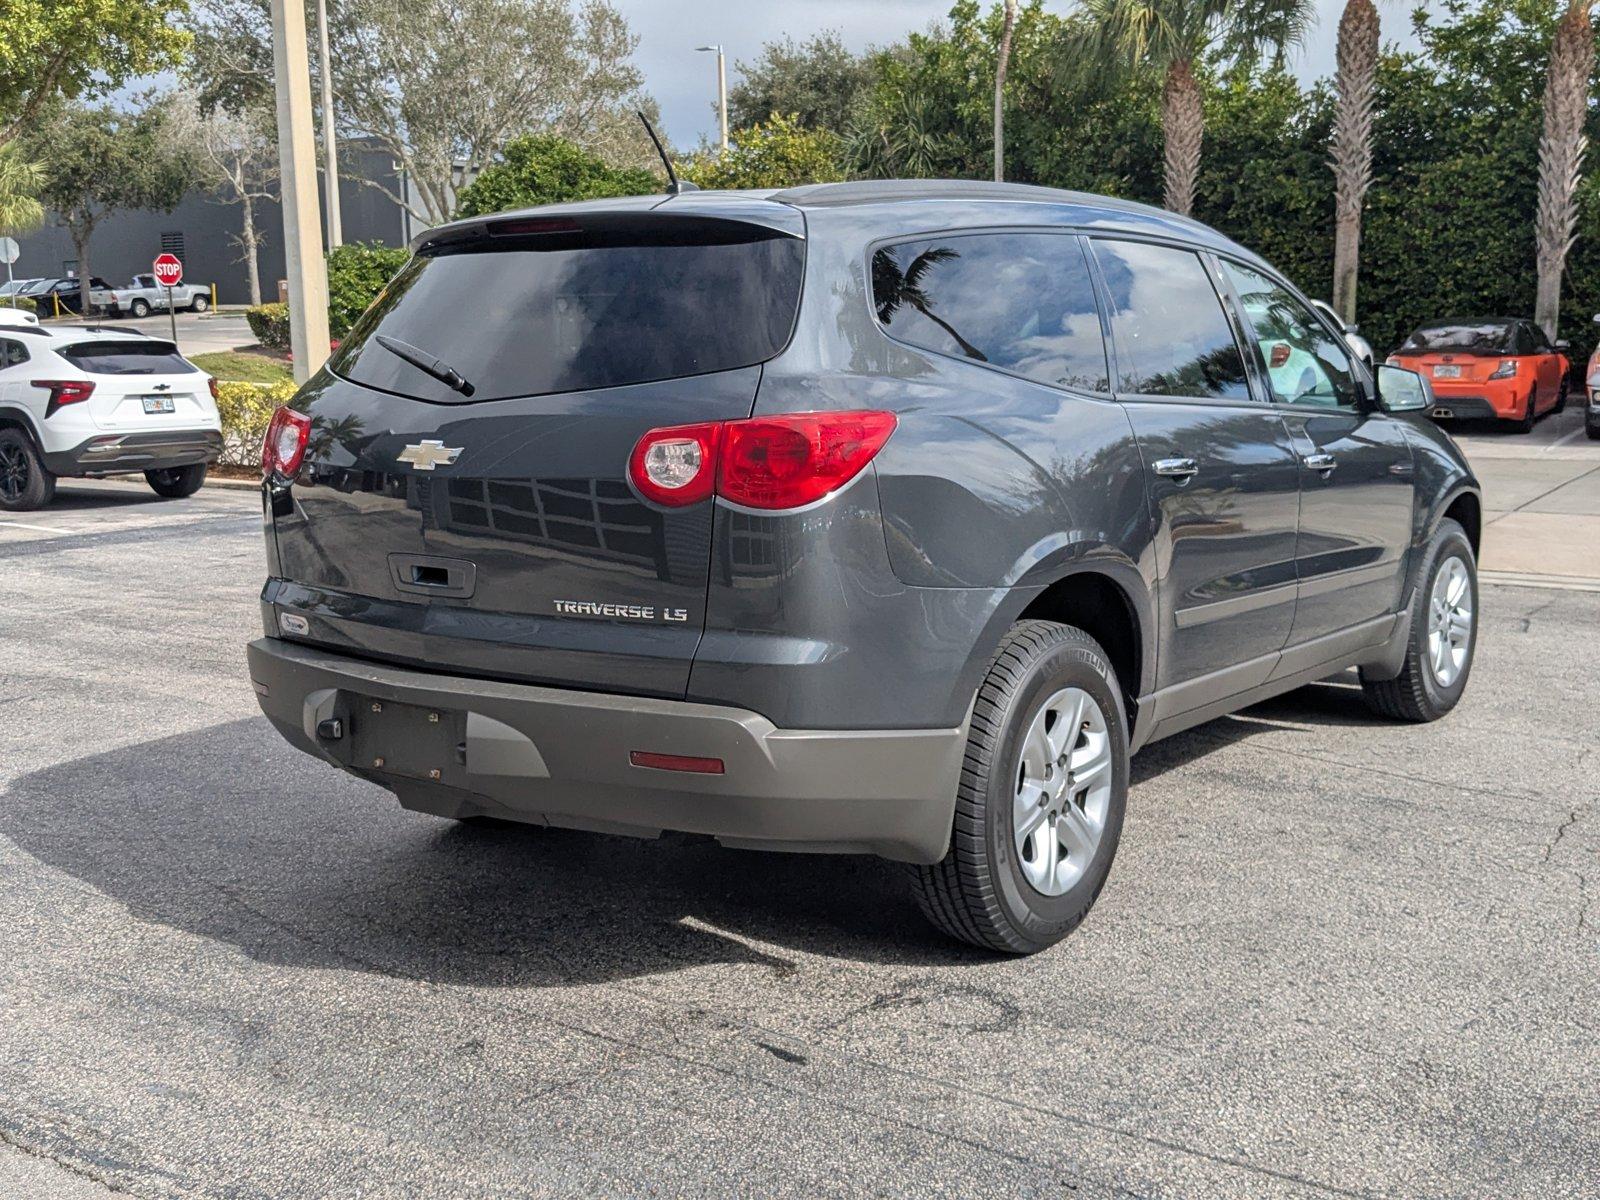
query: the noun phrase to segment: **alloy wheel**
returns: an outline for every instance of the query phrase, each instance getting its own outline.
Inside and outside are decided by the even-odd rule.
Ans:
[[[1473,615],[1473,597],[1467,565],[1458,557],[1451,557],[1444,562],[1435,577],[1429,600],[1428,641],[1429,664],[1437,683],[1445,689],[1453,685],[1465,667],[1470,650]]]
[[[1013,809],[1014,842],[1023,875],[1040,894],[1061,896],[1079,881],[1092,862],[1105,829],[1113,783],[1113,751],[1105,714],[1088,692],[1071,686],[1057,691],[1040,706],[1025,735]]]
[[[0,497],[11,503],[18,502],[28,487],[31,473],[28,457],[22,447],[13,444],[0,446]]]

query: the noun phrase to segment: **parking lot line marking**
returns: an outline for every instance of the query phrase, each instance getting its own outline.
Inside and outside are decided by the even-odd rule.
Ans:
[[[1585,432],[1584,428],[1580,426],[1552,442],[1542,449],[1546,452],[1560,446],[1575,439],[1581,434]]]
[[[0,520],[0,528],[13,527],[20,529],[57,534],[70,534],[78,531],[67,529],[31,524],[18,521]]]

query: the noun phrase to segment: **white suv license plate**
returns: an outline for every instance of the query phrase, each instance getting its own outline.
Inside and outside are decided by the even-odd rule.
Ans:
[[[174,398],[170,396],[143,396],[141,400],[144,413],[149,414],[160,414],[171,413],[175,412]]]

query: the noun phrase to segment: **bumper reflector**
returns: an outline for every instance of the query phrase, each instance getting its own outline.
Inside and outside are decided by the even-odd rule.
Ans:
[[[724,774],[724,762],[718,758],[685,756],[635,750],[630,752],[629,759],[632,766],[671,771],[719,775]]]

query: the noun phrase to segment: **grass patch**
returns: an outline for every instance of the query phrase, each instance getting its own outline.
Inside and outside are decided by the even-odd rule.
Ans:
[[[221,381],[266,384],[292,381],[292,373],[288,365],[277,359],[260,354],[234,351],[219,351],[186,356],[197,366]]]

